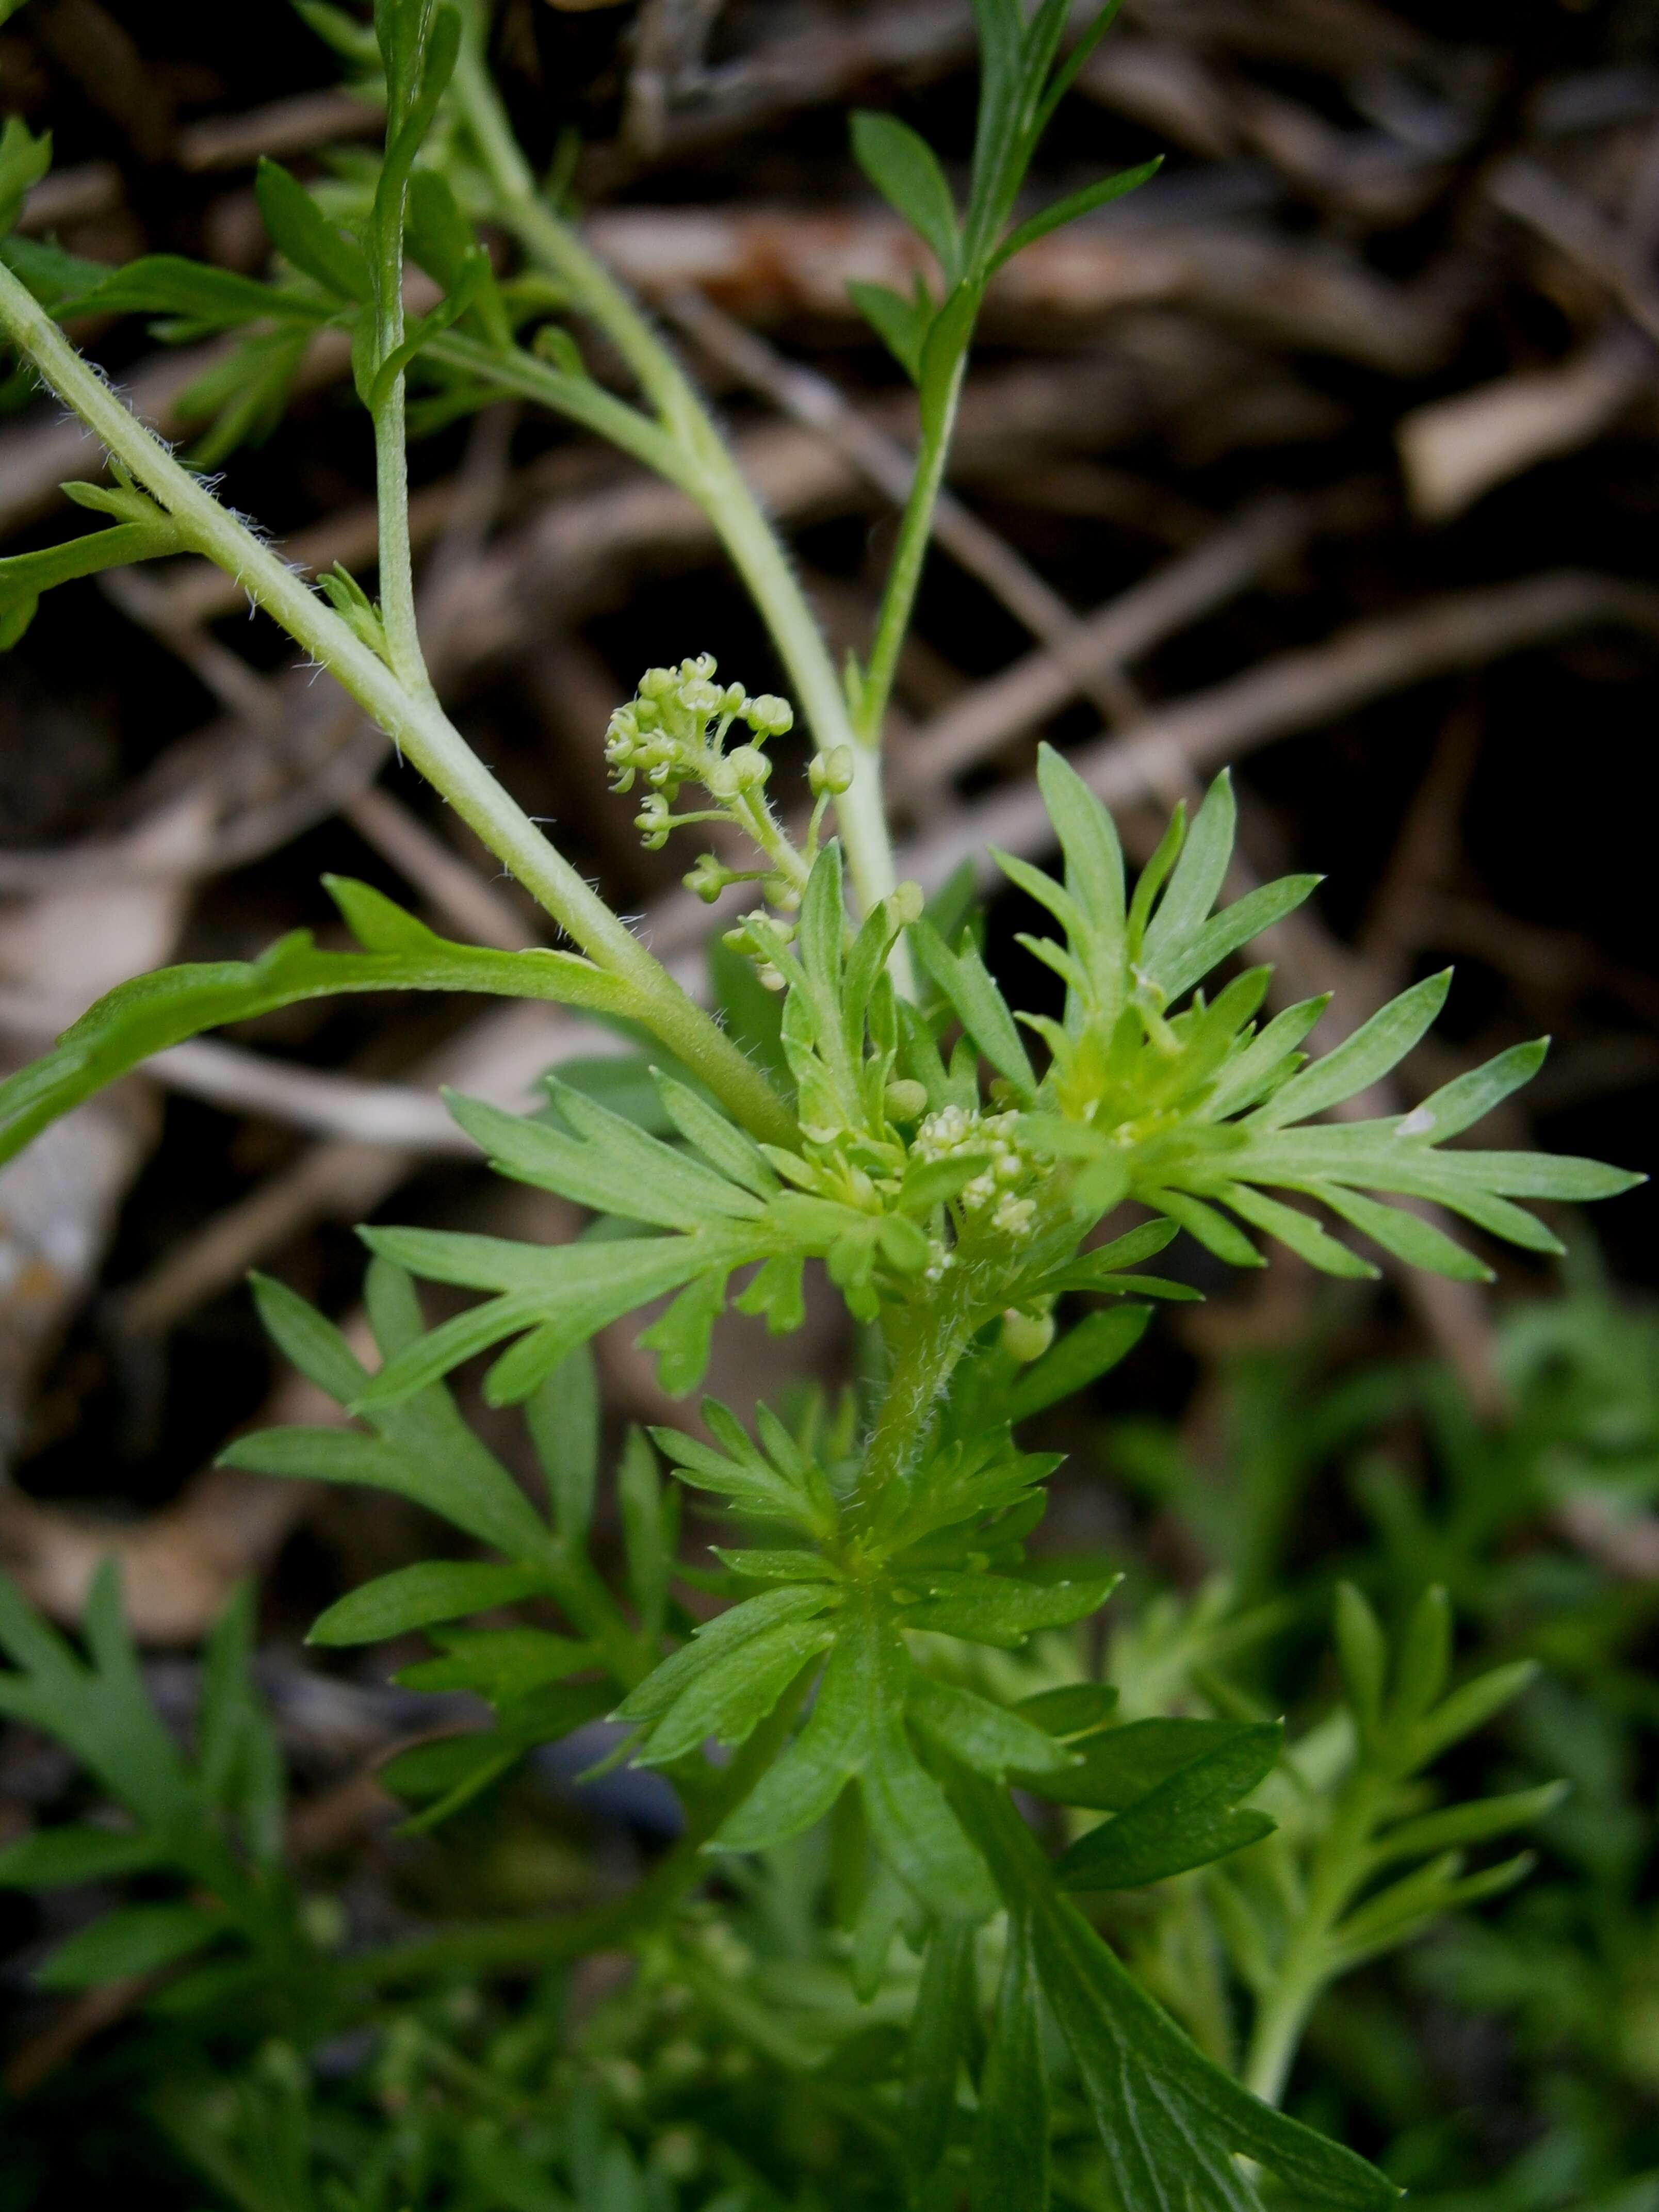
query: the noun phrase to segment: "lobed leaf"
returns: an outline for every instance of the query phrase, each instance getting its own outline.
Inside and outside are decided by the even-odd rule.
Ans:
[[[58,1990],[85,1989],[98,1984],[150,1976],[201,1950],[226,1929],[222,1918],[184,1902],[134,1905],[109,1913],[78,1931],[54,1950],[37,1972],[36,1980],[42,1988]]]
[[[1127,195],[1151,179],[1164,165],[1162,155],[1147,161],[1098,179],[1043,209],[1012,231],[997,250],[989,264],[993,272],[1038,240],[1084,215]]]
[[[1264,1814],[1240,1808],[1237,1801],[1255,1788],[1273,1768],[1283,1743],[1281,1724],[1239,1727],[1216,1747],[1184,1765],[1113,1819],[1081,1838],[1063,1855],[1054,1869],[1054,1880],[1068,1889],[1103,1890],[1133,1888],[1210,1863],[1271,1834],[1276,1824]]]
[[[1018,2203],[1028,2212],[1046,2212],[1050,2200],[1050,2101],[1042,2038],[1042,2002],[1029,1911],[1010,1911],[1002,1970],[980,2087],[980,2102],[970,2158],[969,2200],[971,2212],[1001,2212]]]
[[[0,1850],[0,1887],[49,1887],[108,1880],[152,1867],[159,1856],[156,1839],[143,1833],[64,1824],[37,1830]]]
[[[941,2172],[956,2115],[958,2081],[977,2010],[972,1923],[957,1919],[937,1921],[929,1932],[907,2039],[902,2092],[901,2160],[912,2203],[920,2204]]]
[[[428,1692],[467,1690],[498,1707],[525,1696],[530,1692],[593,1668],[599,1662],[593,1646],[531,1626],[483,1630],[436,1630],[434,1637],[443,1656],[404,1668],[393,1678],[400,1686]]]
[[[850,279],[847,289],[855,307],[874,330],[915,385],[921,380],[923,345],[936,308],[918,276],[915,293],[908,299],[888,286]]]
[[[707,1670],[723,1662],[750,1640],[768,1634],[781,1625],[801,1625],[825,1609],[832,1595],[826,1588],[793,1584],[743,1601],[696,1628],[690,1639],[632,1689],[616,1711],[618,1719],[656,1723]]]
[[[1124,2212],[1257,2212],[1258,2192],[1236,2154],[1265,2164],[1302,2198],[1362,2212],[1386,2212],[1400,2194],[1386,2179],[1354,2154],[1261,2102],[1200,2052],[1153,1999],[1134,1982],[1093,1929],[1055,1891],[1039,1846],[1011,1804],[985,1784],[965,1776],[952,1786],[952,1800],[990,1867],[1009,1914],[1030,1915],[1034,1960],[1045,1999],[1068,2044],[1107,2155],[1116,2197]]]
[[[331,224],[299,180],[276,161],[262,155],[257,166],[254,188],[260,214],[274,246],[295,268],[307,275],[326,292],[356,305],[372,297],[373,283],[368,261],[360,244]]]
[[[621,1015],[633,1012],[632,992],[581,957],[554,951],[511,953],[451,943],[404,915],[409,930],[398,950],[350,953],[319,951],[307,931],[294,932],[253,963],[216,962],[161,969],[124,983],[96,1002],[46,1054],[0,1083],[0,1161],[11,1158],[43,1127],[155,1053],[209,1030],[303,1000],[343,993],[408,989],[477,993],[554,1001]],[[374,893],[380,907],[398,911]]]
[[[1249,1116],[1247,1127],[1275,1130],[1291,1121],[1306,1119],[1356,1095],[1385,1076],[1413,1048],[1440,1012],[1450,987],[1451,971],[1448,969],[1424,981],[1389,1002],[1329,1053],[1290,1080]]]
[[[934,1572],[925,1578],[926,1595],[902,1612],[903,1626],[1010,1649],[1018,1648],[1035,1632],[1068,1626],[1098,1611],[1122,1578],[1118,1575],[1043,1583],[1022,1581],[995,1574]]]
[[[1110,815],[1068,762],[1046,743],[1039,750],[1037,776],[1040,788],[1066,860],[1066,889],[1081,913],[1085,927],[1082,941],[1073,945],[1093,982],[1098,1005],[1112,1018],[1121,991],[1126,921],[1122,856]]]
[[[924,919],[912,925],[908,933],[922,966],[945,996],[968,1035],[989,1062],[1029,1101],[1035,1092],[1037,1082],[1008,1006],[972,945],[954,954]]]
[[[830,1645],[836,1633],[832,1624],[818,1619],[782,1620],[750,1635],[704,1665],[652,1729],[647,1747],[636,1755],[635,1763],[645,1765],[668,1765],[696,1751],[708,1738],[733,1747],[745,1741],[806,1664]]]
[[[575,1550],[585,1546],[591,1523],[599,1472],[600,1419],[598,1375],[591,1349],[586,1344],[572,1351],[537,1389],[526,1403],[526,1419],[547,1484],[554,1525],[562,1540]]]
[[[1026,1771],[1020,1782],[1052,1802],[1122,1814],[1184,1769],[1227,1750],[1249,1725],[1216,1718],[1158,1717],[1114,1726],[1109,1724],[1116,1693],[1109,1703],[1097,1686],[1085,1685],[1053,1695],[1072,1699],[1094,1716],[1093,1730],[1083,1746],[1080,1763],[1058,1774]]]
[[[943,1750],[980,1773],[1000,1781],[1011,1771],[1048,1775],[1079,1765],[1079,1759],[1060,1739],[1024,1713],[1001,1706],[969,1691],[918,1673],[910,1686],[906,1711],[913,1723]]]
[[[571,1136],[538,1119],[514,1115],[483,1101],[447,1092],[447,1102],[455,1120],[480,1146],[498,1173],[556,1193],[602,1212],[667,1229],[692,1230],[712,1219],[754,1218],[764,1212],[757,1195],[637,1128],[629,1120],[550,1078],[554,1104],[580,1133]]]

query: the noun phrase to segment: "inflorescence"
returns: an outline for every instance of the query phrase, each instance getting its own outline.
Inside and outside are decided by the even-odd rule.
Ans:
[[[717,684],[714,656],[704,653],[671,667],[650,668],[641,678],[635,698],[612,713],[606,732],[605,754],[617,792],[629,792],[638,777],[647,787],[635,823],[649,850],[663,848],[672,829],[705,822],[728,821],[757,848],[764,866],[736,867],[710,851],[701,855],[684,880],[698,896],[712,904],[735,882],[757,882],[768,902],[788,912],[797,907],[817,852],[823,815],[830,800],[849,788],[854,770],[851,750],[844,745],[812,757],[807,774],[816,802],[805,848],[797,848],[773,812],[765,792],[773,765],[762,747],[794,726],[790,702],[769,692],[750,696],[740,684]],[[685,784],[700,785],[714,804],[708,807],[676,813],[674,805]],[[749,732],[748,740],[730,746],[727,738],[739,723]]]

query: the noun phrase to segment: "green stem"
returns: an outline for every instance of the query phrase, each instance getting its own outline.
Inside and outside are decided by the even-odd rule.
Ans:
[[[560,1542],[556,1543],[548,1577],[559,1603],[571,1621],[594,1644],[605,1666],[627,1691],[632,1689],[649,1674],[656,1663],[657,1651],[641,1636],[635,1633],[610,1589],[585,1553]]]
[[[409,532],[404,378],[398,377],[391,391],[374,408],[380,605],[388,655],[394,674],[411,694],[434,696],[416,622],[411,546]]]
[[[434,696],[417,629],[408,510],[404,378],[400,374],[371,406],[375,444],[379,583],[381,620],[392,668],[400,682],[416,696]],[[376,302],[376,367],[390,359],[404,340],[403,262],[404,195],[400,193],[396,209],[377,212]]]
[[[597,964],[629,982],[638,994],[640,1018],[698,1071],[740,1121],[773,1142],[790,1142],[794,1124],[770,1085],[529,819],[471,750],[430,692],[414,692],[298,577],[225,507],[118,399],[94,368],[81,357],[12,272],[0,263],[0,328],[52,389],[172,517],[188,544],[228,574],[344,688]]]
[[[628,293],[537,193],[534,179],[512,133],[476,40],[469,36],[455,75],[456,95],[497,196],[498,215],[532,260],[561,278],[585,314],[603,329],[630,368],[680,455],[678,468],[663,470],[702,505],[768,625],[799,708],[822,750],[856,739],[842,691],[823,637],[781,544],[692,385]],[[853,743],[858,766],[854,784],[837,804],[837,817],[855,890],[866,911],[891,890],[896,879],[874,749]],[[548,392],[549,403],[563,408],[566,398]]]
[[[871,750],[878,746],[903,641],[908,634],[932,536],[936,507],[943,484],[968,360],[965,344],[952,374],[946,399],[936,415],[924,406],[922,435],[914,477],[883,595],[875,637],[860,690],[855,727],[862,745]]]
[[[775,817],[763,794],[744,793],[732,809],[744,830],[774,871],[798,893],[804,892],[810,873],[807,860],[795,848]]]
[[[681,449],[659,424],[591,379],[559,369],[517,346],[505,352],[453,330],[433,339],[425,350],[432,359],[507,392],[548,407],[596,433],[695,496],[692,472]]]
[[[1267,2103],[1276,2105],[1281,2097],[1310,2015],[1330,1976],[1329,1939],[1368,1871],[1366,1844],[1376,1817],[1383,1778],[1361,1773],[1352,1780],[1316,1851],[1303,1914],[1282,1957],[1273,1987],[1257,2007],[1243,2071],[1245,2085]]]

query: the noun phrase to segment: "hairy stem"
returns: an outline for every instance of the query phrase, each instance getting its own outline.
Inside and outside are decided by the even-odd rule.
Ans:
[[[413,694],[429,695],[432,689],[416,623],[411,548],[409,532],[404,378],[400,375],[373,410],[375,447],[380,614],[391,665],[400,683]]]
[[[391,666],[401,683],[414,695],[434,696],[418,635],[409,526],[405,412],[405,379],[399,374],[386,392],[374,398],[371,407],[375,446],[379,586],[381,618]],[[397,204],[377,226],[377,258],[375,270],[376,367],[388,360],[404,341],[403,252],[404,191],[400,191]]]
[[[927,1443],[936,1408],[973,1333],[979,1308],[968,1267],[957,1267],[946,1275],[931,1299],[901,1310],[890,1334],[890,1361],[885,1387],[866,1447],[860,1488],[860,1508],[867,1516],[887,1486],[908,1477]]]
[[[636,989],[641,1019],[698,1071],[740,1121],[772,1141],[788,1142],[794,1125],[768,1081],[677,983],[526,816],[471,750],[429,691],[416,693],[175,458],[168,447],[133,416],[9,269],[0,264],[0,329],[47,384],[173,519],[188,544],[229,574],[340,683],[592,960]]]

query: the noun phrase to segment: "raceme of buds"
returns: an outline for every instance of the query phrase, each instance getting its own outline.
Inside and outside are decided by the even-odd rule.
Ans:
[[[739,684],[716,684],[714,657],[703,654],[672,667],[648,668],[641,680],[635,700],[614,711],[606,730],[605,753],[617,790],[628,791],[639,775],[672,802],[682,783],[697,780],[724,797],[765,781],[764,760],[753,745],[740,747],[723,762],[727,769],[738,763],[736,781],[722,792],[714,779],[721,773],[725,738],[734,722],[743,721],[760,743],[792,728],[794,714],[787,702],[772,694],[749,696]]]
[[[684,879],[697,896],[712,904],[732,881],[761,879],[766,898],[785,907],[797,906],[816,848],[817,822],[805,856],[797,854],[764,798],[772,765],[761,746],[793,726],[793,711],[788,702],[771,693],[750,696],[739,684],[718,684],[714,657],[705,654],[645,672],[634,700],[614,710],[607,726],[605,752],[616,790],[626,793],[640,777],[648,787],[635,823],[648,849],[660,849],[675,827],[713,818],[708,810],[678,815],[672,810],[683,785],[700,782],[720,811],[757,844],[769,866],[765,872],[731,869],[713,854],[704,854]],[[853,776],[850,750],[840,747],[822,790],[844,790]],[[726,748],[728,733],[738,724],[745,725],[753,740]],[[814,763],[813,789],[820,792],[819,763]]]

